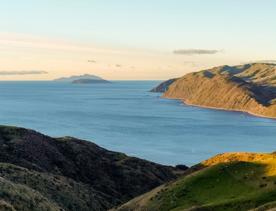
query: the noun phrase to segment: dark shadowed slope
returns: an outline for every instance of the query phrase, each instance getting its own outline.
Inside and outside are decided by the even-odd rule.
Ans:
[[[115,205],[119,204],[151,189],[165,182],[176,178],[178,171],[174,168],[157,164],[133,157],[129,157],[124,154],[106,150],[90,142],[84,141],[69,137],[59,138],[53,138],[41,134],[31,130],[20,128],[1,126],[0,129],[0,194],[1,201],[0,206],[8,206],[18,210],[57,210],[61,209],[70,210],[105,210]],[[39,202],[41,206],[34,206]]]
[[[151,90],[151,92],[158,92],[162,93],[168,90],[168,88],[171,84],[177,80],[178,79],[170,79],[168,80],[163,82],[156,87]]]

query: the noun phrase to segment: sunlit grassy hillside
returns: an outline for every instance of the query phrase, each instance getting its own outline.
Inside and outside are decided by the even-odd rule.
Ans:
[[[197,166],[193,167],[190,174],[181,178],[174,182],[161,186],[146,194],[136,198],[123,206],[118,209],[120,210],[198,210],[248,210],[256,208],[259,210],[265,210],[272,207],[276,207],[276,178],[276,154],[233,153],[226,153],[215,157],[203,162]]]

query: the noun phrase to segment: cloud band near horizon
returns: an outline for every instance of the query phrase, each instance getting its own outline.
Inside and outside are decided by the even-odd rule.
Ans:
[[[48,72],[47,71],[37,70],[24,70],[22,71],[0,71],[0,75],[4,76],[15,75],[35,75],[44,74],[48,74]]]
[[[220,52],[219,50],[202,49],[177,49],[179,50],[174,50],[173,52],[174,54],[183,55],[201,55],[212,54],[216,54]]]

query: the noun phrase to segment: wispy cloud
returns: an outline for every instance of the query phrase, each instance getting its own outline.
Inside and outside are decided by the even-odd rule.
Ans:
[[[48,72],[40,70],[24,70],[20,71],[0,71],[0,75],[4,76],[7,75],[7,76],[10,75],[36,75],[43,74],[47,74]]]
[[[173,52],[174,54],[183,55],[199,55],[212,54],[216,54],[222,51],[218,50],[214,50],[204,49],[177,49],[179,50],[174,50]]]
[[[89,63],[96,63],[96,60],[88,60]]]
[[[126,50],[114,48],[102,47],[95,44],[87,43],[80,43],[72,41],[66,40],[53,39],[22,34],[4,33],[0,33],[0,47],[12,48],[33,49],[50,50],[54,50],[77,52],[84,52],[104,54],[124,54],[129,52],[129,50]],[[89,61],[93,63],[94,59],[92,59],[87,61],[89,62]]]
[[[276,64],[276,60],[256,60],[254,61],[249,62],[251,63],[271,63]]]

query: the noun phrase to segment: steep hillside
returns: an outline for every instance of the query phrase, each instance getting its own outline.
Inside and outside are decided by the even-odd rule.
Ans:
[[[240,211],[252,209],[257,210],[267,210],[276,206],[276,154],[234,153],[226,153],[215,157],[201,163],[191,169],[189,174],[181,178],[174,182],[168,183],[132,200],[124,205],[115,210],[126,211],[158,210],[162,211],[175,210],[225,210],[240,210]]]
[[[254,63],[256,64],[251,64],[229,67],[231,66],[223,66],[188,74],[176,80],[167,87],[163,87],[164,93],[162,97],[183,100],[183,102],[189,105],[193,105],[211,108],[249,112],[247,113],[265,117],[276,118],[276,65],[272,64],[262,64]]]
[[[31,130],[20,128],[0,126],[0,206],[9,207],[8,210],[58,210],[62,209],[67,210],[104,210],[126,201],[159,185],[176,178],[178,174],[183,172],[179,169],[157,164],[133,157],[129,157],[124,154],[106,150],[90,142],[84,141],[69,137],[59,138],[53,138],[41,134]],[[42,206],[34,206],[39,202]]]

